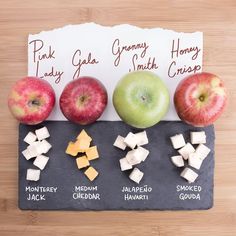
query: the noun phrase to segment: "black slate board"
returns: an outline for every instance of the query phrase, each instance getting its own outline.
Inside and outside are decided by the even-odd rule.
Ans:
[[[81,126],[65,121],[50,121],[37,126],[19,125],[19,208],[29,210],[33,209],[38,210],[183,210],[208,209],[213,206],[214,147],[214,127],[210,126],[205,128],[196,128],[181,122],[174,121],[168,122],[163,121],[153,127],[146,129],[149,140],[149,144],[144,147],[150,150],[150,154],[144,163],[137,166],[144,172],[144,177],[139,186],[128,178],[130,171],[124,172],[120,172],[119,159],[125,156],[126,152],[114,147],[113,143],[118,134],[125,136],[129,131],[136,132],[140,131],[129,126],[121,122],[100,121],[88,126]],[[196,130],[204,130],[207,135],[207,145],[212,151],[204,161],[199,172],[199,176],[195,183],[190,184],[179,176],[183,168],[177,168],[171,163],[170,158],[173,155],[177,155],[177,151],[172,148],[169,137],[178,133],[183,133],[186,141],[189,141],[189,132]],[[28,168],[37,168],[33,166],[33,160],[27,161],[21,153],[27,146],[23,140],[27,133],[45,125],[48,128],[51,135],[49,141],[53,147],[47,155],[51,158],[46,167],[41,173],[41,179],[37,182],[26,181],[26,172]],[[83,128],[93,137],[93,144],[98,146],[100,155],[100,159],[92,161],[91,165],[99,171],[99,176],[94,182],[90,182],[83,173],[83,171],[77,169],[75,158],[68,156],[65,152],[68,142],[74,139]],[[43,189],[39,190],[39,187],[57,187],[56,192],[42,192],[50,189]],[[78,196],[87,196],[100,198],[100,200],[78,198]],[[35,199],[27,200],[29,195]],[[91,191],[85,191],[89,186]],[[125,186],[125,192],[121,191]],[[136,200],[130,200],[130,198],[136,198]],[[41,194],[41,200],[34,200],[40,198]],[[184,200],[181,198],[188,198]]]

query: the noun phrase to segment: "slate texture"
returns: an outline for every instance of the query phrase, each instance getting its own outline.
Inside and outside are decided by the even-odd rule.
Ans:
[[[196,128],[179,121],[173,122],[162,121],[153,127],[146,129],[149,140],[149,145],[143,146],[151,152],[145,162],[138,165],[137,167],[144,172],[144,177],[139,185],[131,181],[128,177],[130,171],[121,172],[119,164],[119,159],[124,157],[128,149],[124,151],[112,146],[118,134],[119,135],[125,136],[131,131],[135,133],[143,130],[134,129],[120,121],[99,121],[91,125],[85,126],[77,125],[67,121],[49,121],[36,126],[19,125],[19,208],[27,210],[184,210],[207,209],[211,208],[213,204],[214,162],[214,143],[215,135],[213,126],[202,128]],[[195,183],[191,184],[179,176],[183,168],[176,168],[172,163],[170,159],[171,155],[178,155],[177,151],[173,149],[169,137],[179,133],[183,134],[186,141],[190,141],[190,131],[197,131],[204,130],[207,136],[207,145],[212,151],[204,161],[200,170],[195,172],[200,174]],[[47,167],[41,173],[41,179],[37,182],[26,181],[26,172],[28,168],[38,168],[33,165],[33,160],[27,161],[21,153],[28,145],[22,141],[28,132],[46,125],[51,135],[48,141],[52,144],[52,148],[47,155],[50,157]],[[76,164],[75,158],[65,154],[65,150],[69,141],[74,140],[83,128],[93,139],[92,145],[97,145],[100,155],[100,159],[91,161],[91,165],[99,172],[99,176],[94,182],[90,182],[84,174],[84,170],[78,170]],[[56,192],[47,192],[50,188],[46,187],[57,187]],[[31,201],[26,199],[30,197]]]

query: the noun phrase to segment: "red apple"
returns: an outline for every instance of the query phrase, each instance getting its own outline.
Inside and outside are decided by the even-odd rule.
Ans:
[[[8,99],[8,106],[13,116],[22,123],[31,125],[38,124],[45,120],[49,115],[54,107],[55,101],[55,94],[53,89],[50,84],[46,81],[36,77],[25,77],[14,84],[10,92]]]
[[[98,80],[94,78],[86,76],[87,77],[81,77],[72,81],[66,85],[61,95],[60,100],[60,107],[62,112],[67,119],[73,122],[83,125],[89,124],[95,122],[102,114],[107,104],[108,96],[105,88],[103,84]]]
[[[200,127],[207,126],[213,124],[219,117],[222,113],[226,105],[227,101],[227,96],[226,89],[223,84],[222,80],[215,75],[210,73],[202,72],[190,76],[181,81],[177,87],[174,96],[174,101],[175,107],[179,117],[184,121],[189,124]]]

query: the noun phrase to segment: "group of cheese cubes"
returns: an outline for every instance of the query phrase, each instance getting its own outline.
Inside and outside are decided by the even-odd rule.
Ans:
[[[90,165],[90,161],[94,160],[99,158],[98,149],[97,151],[97,146],[90,146],[92,139],[86,132],[85,130],[82,130],[78,136],[77,137],[75,142],[69,142],[68,147],[67,145],[66,153],[74,157],[76,157],[76,161],[78,169],[82,169],[88,167],[89,167],[84,173],[88,178],[91,182],[92,181],[98,176],[98,173],[95,168],[91,167]],[[78,157],[78,154],[82,154],[82,156]]]
[[[30,181],[38,181],[40,178],[40,171],[43,170],[48,162],[49,158],[48,156],[42,155],[48,153],[52,146],[51,145],[46,139],[50,137],[49,130],[45,127],[35,130],[35,133],[31,132],[28,133],[24,139],[24,141],[28,144],[27,148],[23,151],[22,152],[23,156],[28,160],[35,158],[33,165],[39,168],[40,169],[28,169],[26,179]]]
[[[124,158],[120,159],[120,163],[121,171],[124,171],[132,169],[134,165],[141,164],[139,163],[144,162],[149,154],[149,151],[141,146],[148,144],[148,140],[147,136],[146,131],[145,131],[134,134],[130,131],[126,137],[123,137],[119,135],[118,136],[113,145],[123,150],[125,150],[127,146],[133,150],[127,152],[126,156]],[[135,182],[139,184],[144,175],[145,174],[136,167],[132,171],[129,176],[130,179]]]
[[[170,138],[174,149],[178,149],[178,152],[180,155],[170,157],[174,165],[178,167],[184,167],[185,165],[184,160],[188,160],[188,165],[193,168],[199,170],[204,160],[208,155],[210,153],[210,149],[205,145],[206,141],[206,135],[204,131],[199,131],[195,132],[190,132],[190,135],[191,143],[186,143],[184,138],[182,134],[178,134]],[[185,178],[189,183],[192,183],[197,179],[198,175],[196,172],[191,169],[187,167],[181,172],[181,177]],[[191,145],[198,145],[195,150],[195,148]]]

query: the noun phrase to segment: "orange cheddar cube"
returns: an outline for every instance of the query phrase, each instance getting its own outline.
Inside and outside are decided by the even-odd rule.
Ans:
[[[76,139],[79,140],[88,140],[90,143],[92,140],[92,138],[88,135],[84,129],[83,129],[77,137]]]
[[[75,143],[71,142],[70,141],[65,152],[67,153],[65,154],[68,154],[72,156],[76,156],[78,153],[77,149],[75,145]]]
[[[93,146],[87,149],[86,150],[86,155],[88,159],[89,160],[93,160],[99,158],[99,155],[97,150],[97,146]]]
[[[76,149],[77,147],[78,152],[85,152],[85,150],[87,150],[90,146],[90,142],[92,142],[87,139],[78,139],[75,143]]]
[[[90,181],[92,181],[98,176],[98,172],[92,167],[89,167],[84,173]]]
[[[78,169],[81,169],[86,167],[90,165],[90,164],[86,156],[82,156],[77,158],[76,157],[76,161]]]

